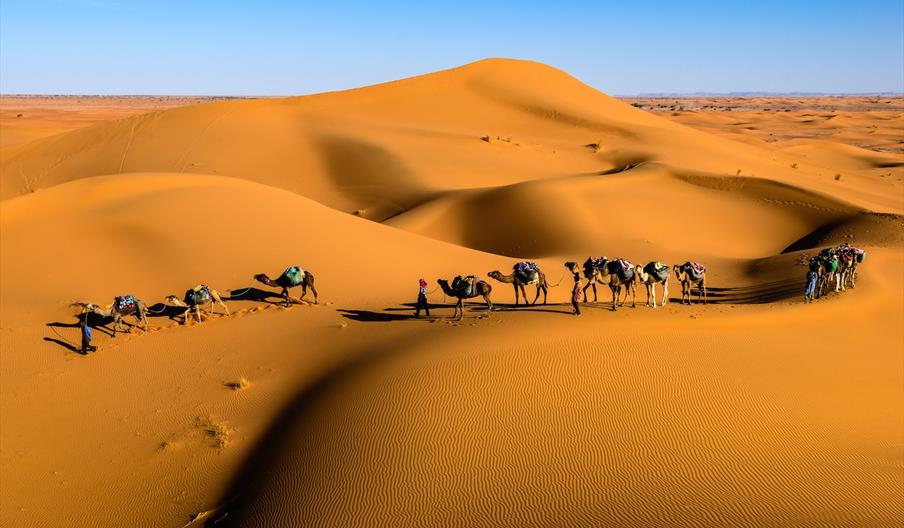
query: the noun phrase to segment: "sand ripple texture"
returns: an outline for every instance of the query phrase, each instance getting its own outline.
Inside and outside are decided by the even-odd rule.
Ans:
[[[875,430],[874,421],[832,413],[846,405],[839,392],[885,367],[860,360],[857,353],[831,355],[837,369],[812,367],[810,353],[788,353],[796,347],[776,348],[775,337],[759,336],[729,354],[722,348],[718,329],[706,337],[657,332],[642,336],[609,336],[601,329],[566,338],[529,339],[512,333],[487,340],[485,330],[448,344],[389,347],[378,359],[344,369],[302,394],[287,409],[271,435],[234,484],[226,524],[230,526],[806,526],[889,526],[904,515],[899,404],[894,406],[886,430]],[[785,386],[791,376],[804,382]]]

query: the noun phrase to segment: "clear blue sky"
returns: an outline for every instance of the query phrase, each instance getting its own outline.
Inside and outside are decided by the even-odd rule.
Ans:
[[[201,1],[51,0],[0,0],[0,89],[1,93],[260,95],[302,94],[366,85],[456,66],[486,57],[526,58],[554,65],[607,93],[671,92],[788,91],[849,92],[904,91],[904,0],[711,2],[625,1],[572,2],[559,6],[546,1],[398,2],[378,7],[376,2]]]

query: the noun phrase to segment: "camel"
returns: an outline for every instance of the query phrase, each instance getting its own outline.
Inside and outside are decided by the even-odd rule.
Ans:
[[[198,323],[202,322],[201,310],[200,309],[201,305],[209,303],[210,307],[208,312],[208,317],[213,316],[214,306],[215,303],[223,307],[226,315],[229,315],[229,310],[218,291],[210,288],[202,284],[186,291],[184,298],[180,300],[177,296],[173,295],[166,296],[166,300],[174,305],[187,308],[184,317],[183,324],[187,324],[190,318],[190,314],[194,313]]]
[[[271,279],[265,274],[258,274],[254,276],[254,279],[269,286],[282,288],[281,294],[284,300],[285,307],[291,305],[292,301],[288,292],[289,288],[300,286],[302,287],[302,293],[298,300],[303,301],[309,287],[314,295],[314,304],[318,304],[318,295],[314,285],[314,275],[308,271],[302,271],[298,266],[290,266],[275,280]]]
[[[820,266],[819,277],[817,285],[817,297],[827,295],[833,288],[836,292],[840,290],[840,285],[841,277],[839,273],[839,261],[838,256],[834,250],[827,248],[818,254],[818,259]],[[834,280],[834,286],[831,284]]]
[[[636,307],[636,280],[634,270],[631,266],[629,261],[624,260],[626,268],[622,269],[622,259],[617,259],[608,262],[606,266],[609,279],[609,286],[613,296],[612,303],[612,310],[616,311],[619,303],[617,302],[623,285],[625,288],[625,296],[621,303],[622,307],[627,299],[628,294],[631,293],[632,297],[632,308]]]
[[[609,284],[608,260],[605,256],[597,259],[590,257],[583,263],[583,271],[584,277],[588,280],[587,284],[583,287],[583,296],[585,304],[590,301],[587,295],[587,289],[592,287],[594,298],[593,304],[597,302],[597,292],[596,283],[607,285]],[[565,263],[566,267],[570,263]]]
[[[847,285],[851,288],[855,287],[857,265],[865,259],[865,251],[854,247],[845,242],[834,251],[839,257],[840,290],[844,292]]]
[[[458,298],[453,315],[453,319],[458,314],[458,320],[463,319],[463,300],[477,297],[483,297],[488,306],[488,312],[493,311],[493,306],[490,296],[493,287],[490,284],[475,277],[472,279],[476,282],[473,287],[463,286],[465,287],[458,286],[469,278],[460,276],[453,280],[453,284],[459,287],[454,289],[450,286],[449,282],[441,278],[437,282],[447,296]]]
[[[79,304],[86,312],[90,312],[98,315],[102,317],[110,317],[114,320],[113,327],[113,337],[115,337],[117,330],[123,328],[123,318],[127,316],[134,316],[143,326],[144,331],[148,332],[148,323],[147,318],[148,308],[143,302],[131,295],[120,296],[115,298],[113,303],[102,309],[97,305],[93,304]]]
[[[646,306],[651,306],[651,299],[653,308],[657,308],[656,297],[656,284],[662,284],[663,290],[661,305],[666,306],[668,297],[668,285],[670,273],[668,273],[668,266],[664,264],[656,262],[649,262],[645,267],[639,264],[635,266],[635,280],[645,285],[647,297]],[[664,273],[657,273],[657,266],[665,266],[658,269],[664,269]],[[663,274],[664,278],[660,279]]]
[[[686,262],[685,264],[673,266],[674,273],[682,288],[682,296],[681,300],[682,304],[691,304],[691,288],[695,286],[698,288],[698,303],[702,301],[702,304],[706,304],[705,268],[701,265],[697,263]],[[694,269],[696,263],[699,267],[699,271]]]
[[[531,284],[535,284],[537,288],[535,299],[530,304],[535,304],[539,297],[541,290],[544,296],[544,300],[542,304],[547,304],[547,300],[548,286],[545,274],[536,267],[536,271],[530,274],[520,273],[517,270],[520,263],[513,266],[513,272],[508,275],[503,275],[500,271],[496,270],[489,272],[488,276],[503,283],[509,284],[513,284],[516,300],[515,305],[519,305],[519,288],[521,295],[527,304],[527,298],[525,289],[525,285]]]

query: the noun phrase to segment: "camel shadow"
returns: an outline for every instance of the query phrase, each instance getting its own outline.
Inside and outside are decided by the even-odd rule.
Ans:
[[[799,296],[803,297],[803,280],[793,279],[786,279],[782,280],[741,287],[707,287],[707,304],[765,304],[792,299]],[[691,293],[692,304],[697,304],[697,288],[692,288]],[[670,301],[680,304],[681,298],[670,297]]]
[[[508,304],[494,303],[494,311],[503,312],[526,312],[547,313],[573,315],[573,309],[570,303],[559,303],[535,304]],[[587,305],[588,308],[601,308],[601,306],[593,305]],[[563,310],[553,309],[556,307],[562,307]],[[582,304],[581,306],[582,310],[586,306]]]
[[[158,303],[148,308],[148,317],[166,317],[170,319],[174,319],[178,316],[182,316],[187,309],[186,307],[172,306],[162,303]]]
[[[283,297],[276,292],[264,290],[252,286],[250,287],[241,287],[228,290],[230,295],[222,299],[225,301],[242,301],[261,302],[274,305],[278,305],[282,303]],[[278,299],[278,301],[272,301],[268,299]]]

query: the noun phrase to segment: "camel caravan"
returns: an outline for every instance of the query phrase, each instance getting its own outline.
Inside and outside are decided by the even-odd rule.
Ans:
[[[153,313],[144,302],[132,295],[115,296],[113,303],[103,308],[93,303],[75,302],[72,306],[79,308],[82,332],[82,354],[95,349],[90,343],[91,333],[87,324],[88,316],[92,315],[105,319],[113,319],[112,335],[115,339],[117,332],[128,332],[123,321],[127,317],[134,317],[145,332],[149,331],[147,318],[150,313],[160,314],[167,310],[167,305]],[[200,284],[187,290],[183,296],[169,295],[164,300],[170,305],[184,309],[182,313],[182,324],[186,325],[193,320],[200,324],[205,318],[212,318],[216,306],[222,307],[224,314],[228,316],[230,312],[221,293],[205,284]],[[317,292],[314,286],[314,276],[311,272],[303,270],[297,266],[289,266],[274,281],[265,274],[256,274],[253,279],[268,286],[280,288],[281,306],[289,306],[295,302],[308,302],[304,299],[309,288],[314,296],[313,304],[317,304]],[[303,290],[297,301],[289,295],[289,289],[300,286]],[[206,307],[206,313],[201,309]]]
[[[670,277],[673,273],[681,288],[681,304],[691,304],[694,291],[698,303],[707,304],[706,268],[702,263],[689,261],[673,266],[657,261],[634,265],[624,258],[590,257],[580,265],[573,261],[564,262],[565,268],[574,276],[574,287],[571,299],[575,315],[580,315],[580,303],[589,303],[588,289],[593,291],[593,304],[598,302],[597,284],[608,286],[611,293],[611,309],[615,311],[626,303],[629,293],[635,308],[637,285],[643,285],[646,293],[645,306],[654,308],[668,304]],[[825,248],[809,259],[805,301],[811,302],[832,292],[842,292],[855,287],[857,267],[864,261],[867,252],[845,243],[836,248]],[[91,334],[87,324],[88,314],[113,321],[112,336],[128,331],[123,320],[131,316],[148,332],[148,315],[163,313],[167,306],[153,313],[144,302],[132,295],[114,297],[114,302],[104,308],[92,303],[73,303],[81,309],[82,353],[96,349],[90,345]],[[546,305],[549,289],[558,285],[549,285],[546,275],[535,262],[522,261],[513,265],[511,273],[505,274],[498,270],[487,272],[489,277],[503,284],[511,284],[515,294],[515,305],[535,305],[543,294],[542,304]],[[223,296],[215,289],[202,283],[186,291],[183,296],[169,295],[165,299],[170,305],[181,308],[182,325],[193,320],[198,323],[213,316],[216,306],[222,307],[225,315],[231,314]],[[252,279],[267,286],[280,289],[281,306],[289,306],[296,302],[304,303],[309,289],[313,295],[313,304],[319,303],[312,273],[297,266],[289,266],[274,280],[266,274],[256,274]],[[495,309],[491,299],[492,285],[476,275],[458,275],[450,281],[443,279],[437,281],[445,296],[456,300],[451,318],[461,320],[464,315],[464,300],[482,298],[488,313]],[[421,279],[417,306],[429,309],[426,299],[426,282]],[[301,296],[296,300],[290,296],[289,289],[301,287]],[[528,303],[527,287],[535,287],[534,299]],[[231,292],[232,300],[243,295]],[[657,286],[662,288],[661,298],[657,294]]]
[[[856,284],[856,277],[857,267],[866,259],[866,252],[862,249],[851,246],[846,242],[836,248],[824,248],[816,255],[809,258],[808,263],[807,286],[805,292],[805,302],[810,302],[834,292],[843,292],[848,288],[854,288]]]

